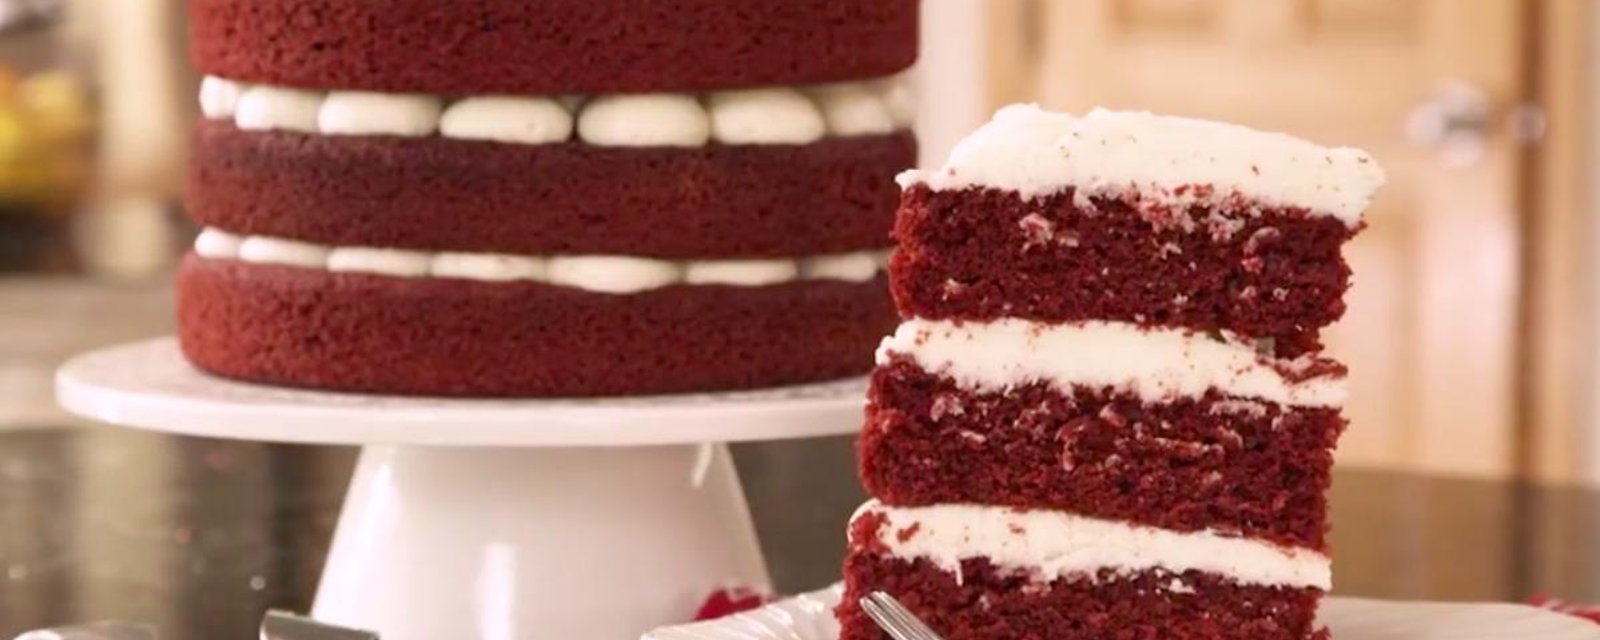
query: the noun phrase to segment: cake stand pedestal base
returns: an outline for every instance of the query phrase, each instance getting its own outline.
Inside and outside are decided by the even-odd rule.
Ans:
[[[57,400],[69,411],[115,424],[191,435],[264,441],[363,446],[312,613],[320,621],[379,632],[384,640],[628,640],[656,627],[686,620],[715,588],[733,585],[764,587],[769,583],[749,515],[726,445],[712,443],[808,437],[854,432],[860,425],[865,381],[856,380],[752,391],[651,397],[550,400],[474,400],[371,396],[267,387],[214,378],[187,366],[172,338],[95,351],[69,361],[57,374]]]
[[[507,449],[377,446],[363,448],[312,613],[321,621],[379,631],[385,640],[435,640],[439,638],[524,639],[633,639],[662,621],[685,619],[714,589],[732,584],[767,587],[768,579],[738,481],[725,446],[666,445],[622,448]]]

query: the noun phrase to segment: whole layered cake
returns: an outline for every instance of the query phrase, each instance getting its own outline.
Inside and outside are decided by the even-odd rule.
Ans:
[[[895,322],[882,269],[897,196],[891,177],[916,159],[908,94],[895,76],[915,60],[917,44],[916,0],[659,0],[478,0],[446,3],[435,0],[190,0],[192,56],[204,79],[188,184],[188,212],[204,228],[179,275],[179,332],[184,353],[196,366],[222,376],[281,385],[380,393],[476,396],[582,396],[746,388],[835,378],[870,369],[872,346]]]
[[[1335,444],[1344,426],[1345,368],[1322,354],[1319,330],[1340,317],[1351,274],[1340,251],[1362,226],[1361,215],[1385,176],[1366,153],[1220,123],[1099,109],[1081,117],[1012,105],[959,144],[941,169],[905,172],[890,279],[904,322],[879,348],[859,454],[861,479],[873,498],[851,522],[845,599],[838,612],[846,640],[884,639],[855,601],[875,589],[891,593],[948,639],[1229,638],[1308,640],[1327,636],[1315,621],[1318,602],[1331,583],[1326,496]]]

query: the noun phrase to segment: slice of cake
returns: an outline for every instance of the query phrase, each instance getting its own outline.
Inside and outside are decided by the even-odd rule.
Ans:
[[[917,57],[917,0],[660,0],[486,0],[457,4],[438,0],[194,0],[189,3],[193,60],[204,79],[187,189],[187,211],[204,229],[178,277],[179,337],[187,359],[208,372],[248,381],[336,390],[451,396],[597,396],[749,388],[843,377],[870,370],[872,346],[895,322],[883,266],[897,195],[891,177],[917,155],[905,92],[896,76]]]
[[[1326,499],[1334,446],[1343,427],[1344,367],[1321,354],[1320,329],[1341,316],[1350,274],[1340,249],[1361,227],[1361,215],[1384,175],[1363,151],[1324,148],[1296,138],[1207,121],[1097,110],[1081,118],[1013,105],[962,142],[940,170],[905,172],[890,279],[904,322],[880,347],[859,451],[862,480],[873,498],[851,522],[845,600],[839,611],[846,640],[883,639],[855,602],[870,590],[888,591],[951,640],[1238,637],[1295,640],[1324,637],[1314,618],[1320,597],[1330,586]]]

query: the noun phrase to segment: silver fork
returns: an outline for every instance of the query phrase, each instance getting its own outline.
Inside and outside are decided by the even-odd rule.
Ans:
[[[930,628],[892,596],[882,591],[874,591],[859,600],[859,604],[867,615],[885,632],[895,640],[945,640],[941,636]]]
[[[379,640],[379,636],[373,632],[344,628],[322,623],[284,611],[269,610],[263,618],[259,636],[260,640]]]

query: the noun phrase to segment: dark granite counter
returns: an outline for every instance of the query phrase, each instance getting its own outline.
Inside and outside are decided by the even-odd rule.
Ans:
[[[253,637],[256,624],[266,607],[308,610],[355,453],[353,449],[271,445],[185,438],[106,428],[46,427],[0,432],[0,638],[34,627],[109,618],[151,622],[170,640]],[[1357,471],[1340,472],[1335,493],[1336,591],[1348,595],[1441,599],[1521,599],[1537,591],[1577,599],[1600,598],[1600,576],[1595,529],[1600,526],[1600,497],[1591,491]],[[863,498],[853,478],[849,439],[740,445],[735,451],[775,580],[782,590],[797,590],[829,583],[837,574],[844,521]]]

